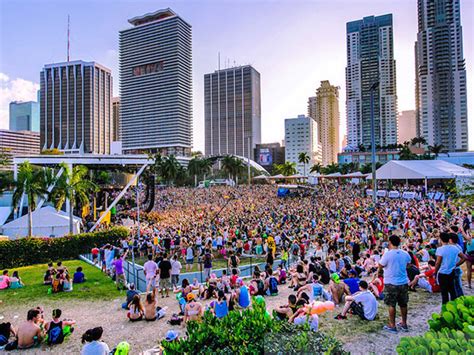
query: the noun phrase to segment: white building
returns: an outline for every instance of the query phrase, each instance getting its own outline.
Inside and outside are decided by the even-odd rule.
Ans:
[[[321,147],[318,141],[318,126],[316,121],[311,118],[304,115],[298,115],[298,118],[293,118],[285,119],[285,161],[288,162],[296,163],[298,174],[304,174],[304,164],[298,162],[298,155],[303,152],[308,154],[310,158],[310,162],[306,166],[306,174],[308,174],[310,167],[315,164],[322,162]]]

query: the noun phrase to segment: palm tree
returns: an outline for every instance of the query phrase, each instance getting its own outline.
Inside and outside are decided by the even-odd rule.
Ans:
[[[201,172],[203,175],[203,179],[206,180],[206,175],[210,172],[214,162],[213,160],[207,158],[203,158],[200,162],[201,168]]]
[[[222,168],[227,174],[230,180],[235,169],[234,167],[235,163],[235,162],[234,158],[230,155],[226,155],[222,160]]]
[[[403,145],[399,152],[399,160],[411,160],[416,159],[416,155],[412,153],[409,146],[410,142],[406,141]]]
[[[325,175],[326,175],[339,172],[339,165],[335,163],[332,163],[323,168],[323,171]]]
[[[180,165],[174,155],[170,155],[169,157],[163,158],[163,161],[161,165],[162,173],[163,178],[170,184],[174,182],[178,174],[179,169]]]
[[[413,145],[417,145],[418,143],[418,147],[421,147],[421,145],[426,145],[427,143],[426,139],[425,138],[420,136],[421,137],[415,137],[411,139],[411,144]]]
[[[365,152],[366,151],[366,147],[362,144],[359,144],[358,146],[358,150],[361,152]]]
[[[296,163],[292,162],[284,162],[286,163],[276,165],[275,170],[279,173],[283,175],[288,176],[296,174],[297,170],[296,169]]]
[[[437,159],[438,155],[443,151],[444,147],[442,144],[436,144],[433,146],[428,146],[428,150],[430,153],[435,155],[435,159]]]
[[[188,168],[188,172],[189,174],[194,176],[194,182],[195,188],[197,185],[197,180],[198,176],[201,172],[202,163],[200,158],[199,158],[195,156],[189,161]]]
[[[81,206],[89,204],[89,197],[91,193],[97,191],[98,187],[95,183],[88,179],[88,170],[85,166],[79,165],[74,166],[72,170],[65,164],[60,164],[64,171],[63,173],[56,182],[56,185],[51,194],[51,197],[55,204],[56,209],[60,210],[66,201],[69,201],[69,233],[73,234],[74,231],[73,226],[73,212],[76,205],[78,202]]]
[[[20,164],[17,177],[17,180],[14,184],[15,188],[12,199],[12,204],[13,208],[17,207],[24,193],[28,200],[28,236],[31,237],[33,233],[33,228],[32,213],[36,207],[36,199],[42,197],[48,193],[45,178],[45,173],[41,170],[32,168],[33,167],[28,160]]]
[[[304,164],[304,174],[302,175],[306,176],[306,164],[308,164],[310,160],[310,156],[305,152],[301,152],[298,157],[298,162]]]
[[[321,173],[321,171],[323,167],[322,167],[321,163],[317,162],[319,163],[314,164],[310,169],[310,173],[315,173],[313,172]]]

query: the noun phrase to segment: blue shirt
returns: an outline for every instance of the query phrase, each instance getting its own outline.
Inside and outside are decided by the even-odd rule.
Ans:
[[[240,289],[239,299],[238,301],[239,305],[243,308],[247,308],[250,304],[250,298],[248,288],[245,286],[241,286]]]
[[[395,286],[408,284],[409,281],[406,268],[411,261],[410,255],[405,251],[398,249],[391,249],[384,253],[379,263],[381,265],[384,267],[384,284],[395,285]]]
[[[228,308],[227,303],[224,299],[220,304],[218,301],[215,302],[214,307],[215,314],[217,318],[221,318],[225,317],[228,313]]]
[[[359,281],[361,281],[357,278],[349,278],[343,280],[346,285],[348,285],[351,294],[353,294],[359,291]]]
[[[438,272],[442,274],[449,274],[455,269],[458,258],[460,251],[458,247],[454,245],[443,245],[436,250],[436,256],[441,256],[442,258],[441,265]]]

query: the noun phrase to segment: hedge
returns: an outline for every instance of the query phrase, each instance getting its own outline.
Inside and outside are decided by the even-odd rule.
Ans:
[[[7,268],[17,267],[49,262],[59,260],[76,259],[80,254],[89,253],[94,246],[99,247],[107,243],[117,245],[121,239],[128,237],[129,233],[128,229],[124,227],[115,227],[109,230],[74,235],[55,238],[24,238],[8,241],[0,241],[0,270]]]

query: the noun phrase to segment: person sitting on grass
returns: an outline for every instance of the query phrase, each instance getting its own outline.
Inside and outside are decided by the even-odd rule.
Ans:
[[[312,281],[312,283],[304,286],[300,288],[297,292],[298,298],[303,292],[305,293],[309,296],[309,300],[311,301],[324,299],[327,300],[329,299],[329,295],[326,292],[323,287],[319,282],[319,277],[317,274],[313,274]]]
[[[283,264],[280,264],[275,272],[276,276],[277,276],[278,282],[281,285],[286,284],[287,274],[285,269],[284,268]]]
[[[348,271],[348,276],[350,276],[342,281],[349,287],[350,294],[354,294],[359,291],[359,281],[360,281],[355,270],[352,269]]]
[[[57,264],[56,271],[59,272],[66,272],[67,274],[68,270],[64,265],[63,265],[61,261],[57,262]]]
[[[345,283],[341,283],[339,277],[337,273],[333,273],[332,275],[331,273],[331,279],[328,291],[331,296],[331,301],[332,301],[337,305],[342,303],[344,295],[350,295],[349,287]]]
[[[46,285],[52,285],[53,279],[53,275],[49,269],[45,272],[43,279],[43,284]]]
[[[48,264],[48,270],[51,275],[55,275],[57,272],[57,271],[54,267],[53,263],[51,262],[49,263]]]
[[[377,301],[375,297],[368,289],[368,285],[366,281],[362,280],[359,284],[359,291],[352,295],[347,296],[345,300],[346,301],[343,310],[340,314],[334,318],[338,320],[347,319],[346,315],[350,311],[352,314],[357,315],[363,320],[374,320],[377,314],[378,306]]]
[[[225,291],[219,290],[218,293],[218,297],[217,301],[213,301],[211,304],[211,310],[214,315],[218,318],[220,319],[225,317],[229,312],[229,301],[227,297],[224,292]]]
[[[154,294],[155,293],[149,292],[146,297],[144,308],[144,312],[145,320],[148,321],[154,321],[158,319],[160,319],[164,317],[164,308],[158,307],[156,304],[156,300]]]
[[[36,309],[30,309],[27,314],[27,321],[19,325],[17,332],[17,345],[16,343],[18,349],[28,349],[40,345],[43,338],[43,333],[41,329],[37,324],[40,315],[40,311]]]
[[[60,309],[54,309],[52,313],[52,321],[48,322],[45,326],[45,330],[47,334],[47,341],[48,345],[60,344],[63,343],[65,337],[73,332],[74,328],[71,327],[76,323],[74,320],[60,320],[62,312]]]
[[[129,311],[127,314],[128,319],[133,322],[135,321],[139,321],[143,319],[144,312],[144,308],[141,302],[139,294],[136,294],[133,298],[129,305],[128,304]]]
[[[63,290],[66,292],[72,292],[73,290],[73,283],[69,274],[70,273],[66,273],[64,277],[63,286]]]
[[[185,307],[184,318],[184,322],[186,323],[190,321],[200,321],[202,316],[203,316],[204,310],[204,309],[201,303],[195,301],[195,296],[192,292],[187,295],[187,304]]]
[[[86,345],[84,345],[81,351],[81,355],[107,355],[111,352],[108,346],[105,342],[100,341],[103,333],[103,327],[97,327],[87,330],[82,336],[81,342]]]
[[[383,293],[384,287],[383,268],[382,270],[378,270],[378,272],[374,274],[372,281],[369,284],[369,288],[376,298],[382,300],[384,297]]]
[[[10,287],[10,278],[8,274],[8,270],[4,270],[1,276],[0,277],[0,290],[2,290],[6,289]]]
[[[63,290],[64,277],[63,272],[58,272],[53,280],[52,285],[52,292],[55,293],[62,292]]]
[[[423,273],[415,276],[412,282],[410,282],[409,287],[414,290],[416,286],[426,290],[431,293],[440,292],[440,287],[437,282],[435,271],[435,260],[429,260],[427,270]]]
[[[135,289],[135,285],[132,283],[130,284],[129,285],[128,289],[126,292],[126,299],[125,303],[122,303],[122,308],[127,310],[129,309],[129,305],[132,301],[135,295],[139,295],[139,292]]]
[[[19,276],[19,275],[18,271],[14,271],[11,278],[10,279],[10,289],[16,289],[24,287],[24,285]]]
[[[16,337],[16,334],[13,327],[12,327],[10,322],[5,322],[7,323],[1,323],[0,326],[0,347],[2,347],[8,344],[9,342],[10,336]]]
[[[83,268],[82,267],[78,267],[76,270],[76,271],[73,276],[73,283],[76,284],[85,282],[86,280],[85,276],[83,272]]]
[[[290,319],[290,318],[297,310],[297,298],[294,294],[290,294],[288,297],[288,303],[285,305],[277,307],[274,311],[274,315],[275,315],[277,319],[281,320]]]

